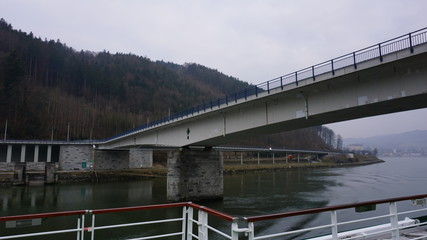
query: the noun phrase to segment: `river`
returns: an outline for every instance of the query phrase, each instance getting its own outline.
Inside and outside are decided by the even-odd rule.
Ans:
[[[408,158],[384,158],[384,163],[363,166],[328,168],[287,169],[282,171],[238,174],[224,176],[224,200],[207,202],[203,204],[214,209],[236,216],[250,216],[283,212],[380,199],[427,193],[427,157],[412,157]],[[166,178],[160,178],[133,182],[71,184],[38,186],[0,188],[0,216],[70,210],[111,208],[153,204],[166,203]],[[273,232],[280,228],[286,227],[309,226],[326,220],[323,216],[305,218],[298,218],[293,221],[280,221],[273,223],[261,223],[257,228],[262,232]],[[159,218],[169,216],[167,210],[160,213],[143,213],[146,218]],[[123,239],[123,232],[117,231],[117,234],[106,234],[100,239]],[[6,229],[3,222],[0,226],[0,237],[2,232],[11,233],[16,230]],[[51,221],[50,225],[59,224]],[[134,234],[130,232],[128,237]]]

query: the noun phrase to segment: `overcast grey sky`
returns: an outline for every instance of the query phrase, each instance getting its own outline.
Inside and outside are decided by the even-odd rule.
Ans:
[[[427,1],[423,0],[281,0],[234,0],[208,0],[204,1],[190,0],[155,0],[151,1],[139,0],[0,0],[0,16],[17,28],[43,38],[58,40],[77,50],[102,51],[130,53],[148,57],[153,60],[162,60],[182,64],[188,62],[198,63],[251,83],[256,84],[327,60],[422,28],[427,26]],[[415,130],[427,129],[427,109],[413,111],[328,125],[326,125],[345,138],[354,137],[364,137]]]

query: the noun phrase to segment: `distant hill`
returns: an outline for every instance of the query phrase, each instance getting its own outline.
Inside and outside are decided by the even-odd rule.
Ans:
[[[400,151],[411,151],[418,152],[423,149],[427,152],[427,130],[417,130],[415,131],[405,132],[403,133],[378,136],[366,138],[347,138],[343,140],[345,147],[351,144],[361,144],[365,147],[368,147],[372,149],[376,148],[383,152],[390,152],[396,149]]]
[[[173,113],[184,110],[200,103],[249,86],[249,84],[215,70],[194,63],[182,65],[160,61],[155,61],[129,53],[119,53],[111,54],[105,50],[101,52],[77,51],[58,40],[44,40],[34,37],[33,33],[28,34],[14,29],[5,20],[0,19],[0,114],[1,126],[8,119],[8,138],[23,138],[66,139],[68,126],[70,126],[71,139],[94,138],[104,138],[166,116],[169,112]]]
[[[67,139],[69,131],[69,140],[90,139],[102,139],[164,117],[225,95],[249,87],[248,83],[196,63],[189,63],[182,65],[161,61],[153,61],[148,58],[135,55],[131,53],[109,53],[106,49],[102,52],[77,51],[58,40],[51,40],[35,37],[33,33],[27,33],[15,29],[3,19],[0,19],[0,129],[7,124],[7,139]],[[332,130],[322,126],[277,134],[272,136],[253,138],[230,144],[244,144],[256,146],[271,146],[307,149],[332,149],[335,135]],[[0,131],[0,136],[3,140],[4,131]]]

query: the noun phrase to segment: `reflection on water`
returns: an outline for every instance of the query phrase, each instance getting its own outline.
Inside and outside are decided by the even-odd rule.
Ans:
[[[326,206],[403,196],[427,193],[425,186],[427,182],[427,158],[387,158],[385,163],[372,165],[342,168],[335,168],[289,169],[281,171],[228,175],[224,177],[224,199],[220,201],[205,202],[201,204],[234,216],[251,216],[322,207]],[[1,212],[0,216],[70,210],[110,208],[154,204],[166,203],[166,178],[132,182],[73,184],[19,187],[0,188]],[[303,226],[310,226],[329,221],[329,216],[320,214],[315,216],[298,217],[276,221],[268,221],[256,224],[258,232],[270,233],[286,229],[293,229]],[[128,221],[137,217],[141,217],[152,220],[164,217],[180,215],[180,211],[164,211],[162,212],[139,212],[136,216],[126,215],[115,215],[114,221]],[[122,239],[128,236],[137,236],[140,231],[126,231],[117,233],[105,234],[102,239]],[[340,212],[341,219],[347,219],[355,215],[353,210]],[[225,231],[229,232],[224,223],[210,218],[209,222],[218,226]],[[378,207],[376,212],[386,212],[387,207]],[[0,236],[3,232],[4,225],[0,225]],[[59,224],[59,221],[52,221],[51,225]],[[145,230],[149,232],[156,231],[156,228]],[[367,217],[375,212],[364,213]]]
[[[7,187],[1,188],[0,200],[1,200],[1,216],[10,215],[36,213],[42,212],[105,208],[135,205],[148,204],[152,203],[153,199],[153,180],[134,182],[108,183],[86,184],[47,185],[35,186],[25,186]]]

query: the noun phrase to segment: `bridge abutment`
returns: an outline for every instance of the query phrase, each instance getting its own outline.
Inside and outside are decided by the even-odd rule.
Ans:
[[[223,198],[223,157],[221,152],[210,149],[197,150],[191,149],[172,150],[168,152],[168,156],[167,193],[167,197],[168,201],[193,201]]]

